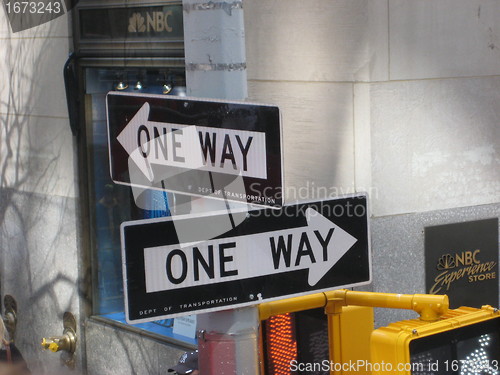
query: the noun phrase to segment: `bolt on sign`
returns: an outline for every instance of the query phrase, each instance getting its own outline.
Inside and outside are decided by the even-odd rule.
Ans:
[[[267,206],[280,207],[283,202],[282,195],[283,177],[280,116],[278,108],[274,106],[250,104],[242,102],[226,102],[211,100],[198,100],[176,97],[119,93],[109,93],[107,97],[108,132],[111,177],[115,183],[170,191],[191,195],[230,200]]]
[[[486,304],[497,306],[499,302],[498,269],[498,218],[435,226],[425,228],[425,246],[426,286],[427,292],[431,294],[448,294],[452,308],[463,306],[480,307]]]
[[[370,282],[371,272],[368,230],[367,200],[365,194],[338,199],[285,206],[280,209],[270,208],[232,213],[243,217],[235,220],[241,223],[236,227],[215,237],[205,237],[203,227],[223,225],[228,216],[221,213],[202,216],[184,216],[122,223],[121,229],[126,318],[131,323],[252,305],[286,296],[294,296],[341,287],[362,285]]]

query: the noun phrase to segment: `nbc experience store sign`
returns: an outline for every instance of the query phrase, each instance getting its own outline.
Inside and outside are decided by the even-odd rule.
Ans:
[[[498,257],[498,218],[484,220],[429,227],[425,228],[426,291],[431,294],[447,294],[450,298],[450,307],[455,308],[462,306],[480,307],[487,304],[497,307],[499,302]]]

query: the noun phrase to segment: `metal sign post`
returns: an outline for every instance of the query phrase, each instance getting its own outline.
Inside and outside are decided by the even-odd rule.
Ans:
[[[184,20],[187,94],[193,96],[244,100],[247,96],[247,87],[244,20],[243,15],[243,1],[223,2],[206,2],[206,0],[183,0]],[[235,349],[229,363],[227,363],[227,345],[223,342],[199,339],[199,357],[200,373],[206,375],[257,375],[259,371],[258,343],[257,336],[259,324],[255,307],[232,310],[230,316],[221,312],[197,315],[198,330],[211,334],[230,334],[233,339],[232,345]],[[254,332],[256,336],[248,336],[249,331]]]

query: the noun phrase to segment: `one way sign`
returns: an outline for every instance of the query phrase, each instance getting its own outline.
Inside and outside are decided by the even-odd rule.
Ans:
[[[161,319],[181,315],[245,306],[286,296],[295,296],[310,292],[364,284],[370,282],[370,253],[369,249],[366,196],[362,195],[327,201],[285,206],[279,210],[269,209],[250,211],[244,221],[236,228],[214,239],[202,239],[196,229],[211,225],[225,218],[217,215],[176,218],[193,227],[191,237],[180,244],[175,229],[176,224],[172,219],[148,220],[124,223],[122,227],[122,248],[124,264],[125,295],[127,320],[131,323]]]
[[[280,117],[278,108],[274,106],[237,102],[227,102],[156,95],[110,92],[107,96],[107,111],[110,170],[113,181],[120,184],[164,190],[191,195],[230,200],[266,206],[281,206],[283,202],[282,195],[283,178]]]

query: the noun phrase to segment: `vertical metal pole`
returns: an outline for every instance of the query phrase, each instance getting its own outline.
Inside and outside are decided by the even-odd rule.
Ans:
[[[330,375],[339,375],[343,372],[339,371],[336,371],[335,364],[342,364],[341,339],[341,331],[340,316],[342,312],[342,307],[343,301],[340,299],[330,299],[325,307],[325,313],[327,314],[328,326],[329,352],[330,360],[334,365],[330,371]]]
[[[246,58],[245,49],[245,41],[243,11],[243,1],[223,1],[183,0],[184,18],[184,31],[187,91],[188,96],[211,98],[244,100],[247,96]]]
[[[193,97],[241,100],[247,98],[247,87],[243,8],[243,1],[227,1],[183,0],[184,20],[184,33],[186,68],[186,81],[187,95]],[[259,322],[257,307],[251,307],[197,315],[200,367],[200,373],[206,375],[237,374],[259,374],[258,349],[257,343]]]

